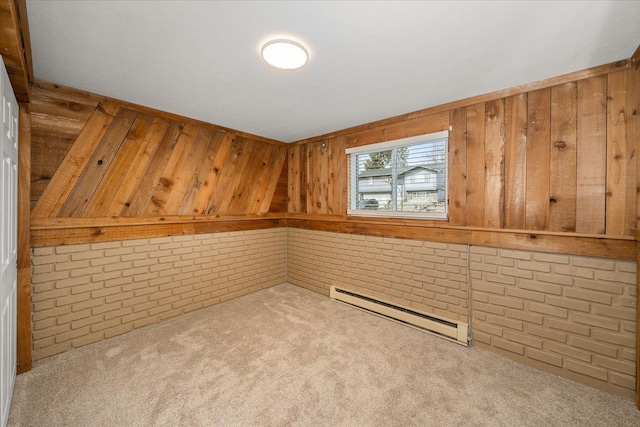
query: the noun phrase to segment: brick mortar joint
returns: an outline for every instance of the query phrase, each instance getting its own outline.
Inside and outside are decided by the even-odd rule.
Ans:
[[[472,299],[473,289],[473,278],[470,273],[474,270],[471,267],[471,260],[472,250],[471,245],[466,245],[467,283],[468,283],[467,290],[467,307],[468,305],[470,324],[473,317],[473,303]],[[284,234],[284,249],[286,253],[285,263],[287,277],[289,277],[289,270],[292,265],[292,261],[289,256],[289,246],[291,246],[292,242],[295,238],[295,235],[293,236],[288,232]],[[366,245],[370,241],[358,241],[352,246],[361,246]],[[103,248],[99,248],[96,250],[107,250]],[[333,233],[338,236],[342,233]],[[395,239],[400,242],[404,239]],[[54,249],[54,253],[49,255],[56,256]],[[332,244],[336,242],[328,242]],[[342,242],[344,239],[340,239]],[[46,254],[41,256],[47,256]],[[618,271],[617,267],[615,271]]]

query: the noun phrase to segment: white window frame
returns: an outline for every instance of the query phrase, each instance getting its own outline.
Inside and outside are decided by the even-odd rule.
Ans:
[[[347,148],[345,151],[349,159],[349,183],[350,183],[348,216],[374,217],[397,218],[408,218],[442,220],[448,220],[448,147],[449,131],[437,132],[362,146]],[[357,203],[357,174],[353,172],[357,170],[356,157],[358,155],[369,154],[415,144],[424,143],[441,140],[447,139],[445,153],[445,193],[446,195],[445,212],[420,212],[398,211],[383,211],[360,209],[356,209]],[[395,164],[391,166],[395,169]]]

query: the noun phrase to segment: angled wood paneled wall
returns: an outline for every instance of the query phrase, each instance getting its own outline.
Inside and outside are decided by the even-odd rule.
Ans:
[[[287,159],[285,144],[186,119],[67,89],[58,89],[53,85],[40,84],[33,87],[32,120],[32,219],[39,220],[63,218],[101,218],[124,217],[259,215],[286,209],[286,171],[284,165]]]
[[[33,75],[31,59],[31,52],[30,37],[27,14],[26,0],[0,0],[0,51],[12,85],[16,98],[19,103],[26,103],[30,102],[30,85]]]
[[[32,89],[34,94],[31,105],[32,135],[31,180],[31,203],[33,207],[42,194],[91,115],[98,105],[99,99],[94,97],[81,96],[77,93],[68,92],[64,93],[36,85]]]
[[[296,143],[289,148],[289,213],[321,215],[340,215],[346,220],[348,181],[346,147],[373,143],[452,128],[449,143],[449,222],[423,221],[430,226],[458,227],[605,235],[613,237],[630,236],[637,223],[636,128],[638,104],[635,71],[627,60],[616,63],[529,85],[450,104]]]

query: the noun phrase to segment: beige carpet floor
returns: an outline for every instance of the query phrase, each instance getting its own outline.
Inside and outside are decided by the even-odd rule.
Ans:
[[[9,426],[429,426],[640,426],[640,413],[632,402],[553,375],[546,374],[480,349],[463,347],[415,329],[366,313],[295,286],[285,284],[47,359],[17,378],[9,421]]]

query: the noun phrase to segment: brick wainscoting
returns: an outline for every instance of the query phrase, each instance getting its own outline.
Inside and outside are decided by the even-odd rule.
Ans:
[[[554,373],[621,395],[632,397],[635,389],[635,328],[636,262],[478,247],[470,247],[470,254],[472,305],[472,325],[474,345],[488,347],[517,360]]]
[[[541,253],[287,228],[133,240],[92,244],[37,248],[32,253],[33,329],[33,356],[35,360],[126,332],[133,329],[287,281],[328,296],[330,285],[339,285],[396,303],[470,324],[474,345],[489,349],[526,364],[629,398],[633,397],[635,386],[635,330],[636,262]]]
[[[467,246],[463,245],[426,242],[414,240],[376,237],[288,228],[289,238],[288,279],[290,283],[327,295],[331,285],[338,285],[395,303],[467,323],[469,319],[467,276]]]
[[[285,228],[132,240],[90,244],[35,248],[32,254],[32,285],[33,359],[37,360],[77,347],[127,332],[133,329],[275,285],[285,282],[287,277],[287,232]]]
[[[353,290],[375,295],[388,301],[470,323],[474,345],[488,349],[524,363],[632,399],[635,388],[635,328],[636,262],[489,248],[296,229],[289,228],[288,281],[326,295],[330,285],[340,285]]]

